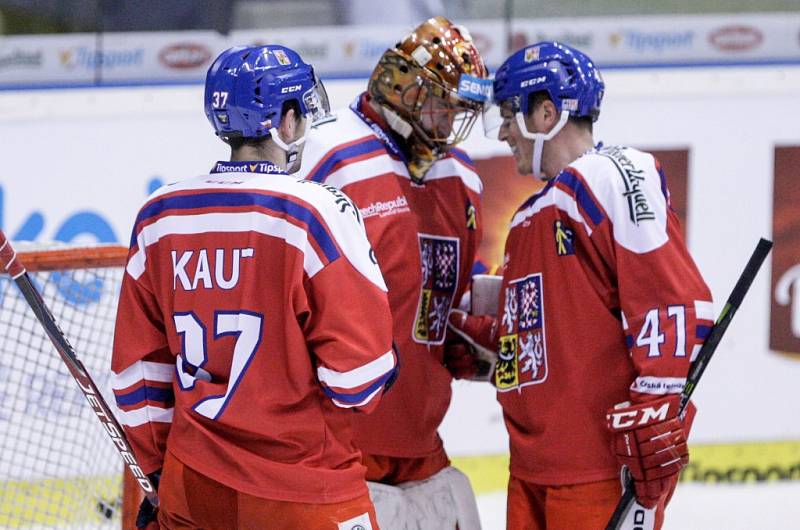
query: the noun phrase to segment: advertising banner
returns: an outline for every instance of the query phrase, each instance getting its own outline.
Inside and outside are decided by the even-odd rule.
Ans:
[[[390,24],[363,26],[322,26],[256,30],[234,30],[228,35],[205,31],[44,35],[0,37],[0,89],[36,86],[156,83],[202,81],[209,65],[219,52],[231,46],[277,43],[293,48],[325,78],[351,78],[368,76],[383,53],[411,30],[406,24]],[[583,50],[601,66],[607,68],[800,63],[800,13],[631,16],[501,20],[497,19],[455,20],[467,28],[490,69],[496,69],[511,52],[543,40],[558,40]]]
[[[0,88],[18,88],[81,85],[98,85],[126,83],[185,81],[201,81],[214,58],[228,46],[228,39],[212,31],[187,31],[183,32],[162,32],[46,35],[38,36],[8,36],[0,38]]]
[[[773,197],[773,235],[775,245],[772,258],[770,348],[800,360],[800,212],[798,208],[800,204],[800,185],[798,181],[797,169],[800,165],[800,146],[783,146],[775,148],[775,167]]]

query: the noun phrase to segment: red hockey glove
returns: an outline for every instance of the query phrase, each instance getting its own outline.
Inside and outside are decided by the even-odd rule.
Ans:
[[[497,319],[490,316],[473,316],[461,310],[452,310],[449,315],[448,330],[450,337],[449,341],[445,348],[445,364],[455,377],[486,381],[491,379],[497,359]]]
[[[634,480],[637,501],[646,508],[654,508],[661,498],[670,492],[681,469],[687,465],[689,458],[687,439],[696,410],[691,401],[686,408],[683,422],[678,416],[680,395],[669,395],[657,400],[632,406],[627,403],[611,410],[607,413],[608,427],[613,434],[612,449],[620,464],[627,466]]]
[[[453,378],[458,379],[472,379],[477,375],[478,367],[469,345],[465,343],[462,338],[448,329],[444,346],[444,357],[443,362]]]

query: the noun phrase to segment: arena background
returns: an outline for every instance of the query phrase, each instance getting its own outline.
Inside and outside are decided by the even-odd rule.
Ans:
[[[731,326],[695,396],[700,411],[692,435],[692,462],[683,475],[684,485],[679,490],[666,528],[798,528],[800,509],[792,500],[800,491],[800,195],[800,13],[626,14],[613,17],[477,19],[465,21],[493,69],[508,51],[547,37],[568,40],[594,56],[603,70],[608,89],[595,137],[607,144],[627,144],[653,151],[662,162],[691,252],[712,289],[718,312],[760,236],[774,239],[775,248]],[[211,59],[229,45],[276,41],[297,49],[320,69],[335,108],[344,106],[364,88],[369,70],[385,48],[414,24],[390,24],[301,28],[237,29],[225,35],[208,29],[176,32],[59,33],[0,37],[0,227],[15,241],[127,242],[136,208],[156,186],[207,171],[215,160],[227,158],[227,148],[214,137],[202,111],[202,77]],[[441,433],[457,464],[467,470],[481,499],[481,514],[487,528],[501,528],[507,465],[507,438],[491,387],[456,381],[453,403]],[[517,175],[506,146],[482,137],[479,124],[465,145],[484,181],[485,240],[480,253],[488,262],[500,262],[508,220],[516,207],[541,185],[531,178]]]

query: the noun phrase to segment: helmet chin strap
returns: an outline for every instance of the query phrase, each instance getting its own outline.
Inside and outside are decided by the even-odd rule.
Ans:
[[[310,127],[306,127],[303,136],[288,144],[281,138],[278,129],[272,126],[269,131],[271,138],[276,144],[280,148],[286,152],[287,157],[286,172],[291,174],[298,159],[299,148],[306,140],[308,133]]]
[[[553,138],[567,123],[569,116],[569,110],[562,110],[559,120],[551,130],[547,133],[536,133],[532,132],[528,129],[521,111],[515,114],[518,126],[523,137],[534,141],[532,168],[534,177],[544,179],[541,168],[542,154],[544,142]]]

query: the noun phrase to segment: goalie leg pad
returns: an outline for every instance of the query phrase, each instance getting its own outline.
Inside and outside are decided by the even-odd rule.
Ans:
[[[474,494],[468,479],[463,473],[452,467],[447,467],[426,480],[405,482],[395,486],[372,482],[367,483],[376,512],[380,528],[395,530],[425,530],[429,529],[454,530],[480,530],[481,526]]]

